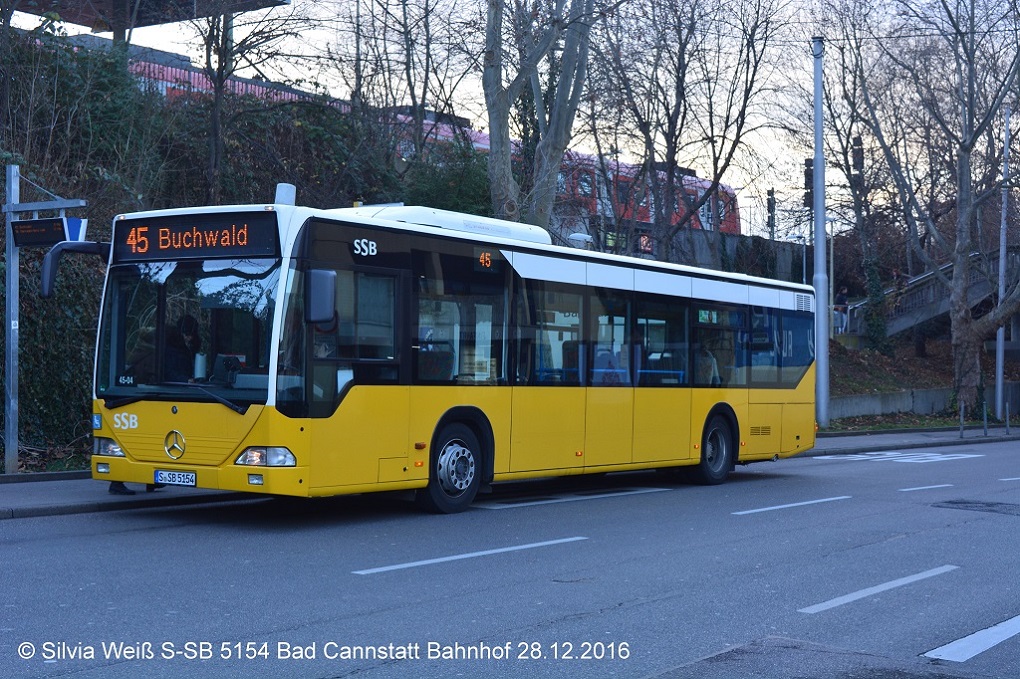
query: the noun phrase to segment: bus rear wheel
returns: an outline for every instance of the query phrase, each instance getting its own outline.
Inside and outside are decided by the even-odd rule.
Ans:
[[[708,421],[703,434],[701,454],[701,461],[692,469],[694,481],[703,485],[717,485],[724,482],[734,463],[734,447],[732,430],[726,418],[721,415],[715,415]]]
[[[436,438],[430,462],[430,478],[427,486],[416,493],[416,502],[429,512],[446,514],[464,511],[473,501],[479,488],[482,471],[480,465],[482,459],[480,443],[472,430],[464,424],[454,423],[443,427]]]

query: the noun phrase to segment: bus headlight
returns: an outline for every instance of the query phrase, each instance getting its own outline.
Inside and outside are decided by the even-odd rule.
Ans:
[[[286,447],[249,447],[242,452],[235,462],[236,465],[253,466],[285,467],[290,466],[296,466],[296,460],[293,454]]]
[[[112,439],[103,437],[96,437],[94,440],[94,455],[125,457],[125,454],[119,444]]]

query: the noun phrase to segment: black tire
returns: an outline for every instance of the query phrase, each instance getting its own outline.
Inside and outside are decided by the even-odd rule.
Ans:
[[[703,433],[700,462],[692,470],[692,477],[695,482],[704,485],[717,485],[724,482],[734,463],[734,441],[731,427],[727,419],[721,415],[714,415],[708,422]]]
[[[482,475],[482,448],[474,432],[466,425],[459,423],[445,425],[436,438],[430,457],[430,475],[428,485],[416,492],[416,502],[424,509],[434,513],[449,514],[463,511],[471,505],[479,489]]]

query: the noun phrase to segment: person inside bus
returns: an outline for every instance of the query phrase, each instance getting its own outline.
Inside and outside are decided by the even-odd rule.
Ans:
[[[167,334],[165,357],[165,380],[173,382],[185,382],[193,380],[194,374],[194,359],[201,347],[197,320],[189,314],[184,314]]]
[[[721,383],[721,379],[716,358],[712,352],[702,343],[694,354],[696,384],[703,385],[719,386]]]
[[[642,371],[650,369],[648,347],[646,346],[645,329],[644,325],[636,325],[631,339],[632,357],[636,379],[636,383],[643,383],[641,377]]]
[[[338,354],[339,317],[335,310],[331,321],[324,323],[315,324],[314,328],[313,343],[313,356],[318,359],[327,358],[335,358]]]
[[[176,382],[183,382],[192,381],[194,377],[194,359],[201,347],[201,340],[199,336],[198,322],[192,315],[184,314],[167,334],[166,340],[164,374],[167,381]],[[135,491],[127,487],[123,482],[114,481],[109,484],[108,493],[116,495],[134,495]],[[146,488],[148,492],[164,487],[164,484],[147,484]]]

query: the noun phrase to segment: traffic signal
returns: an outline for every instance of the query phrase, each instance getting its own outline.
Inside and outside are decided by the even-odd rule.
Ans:
[[[813,159],[805,159],[804,180],[804,207],[809,208],[813,208],[814,202],[814,193],[813,188],[814,182]]]
[[[862,139],[859,135],[852,138],[852,168],[855,173],[863,173],[864,165],[864,153]]]
[[[769,236],[771,240],[775,240],[776,210],[776,201],[774,189],[770,188],[767,191],[767,220],[769,232]]]

